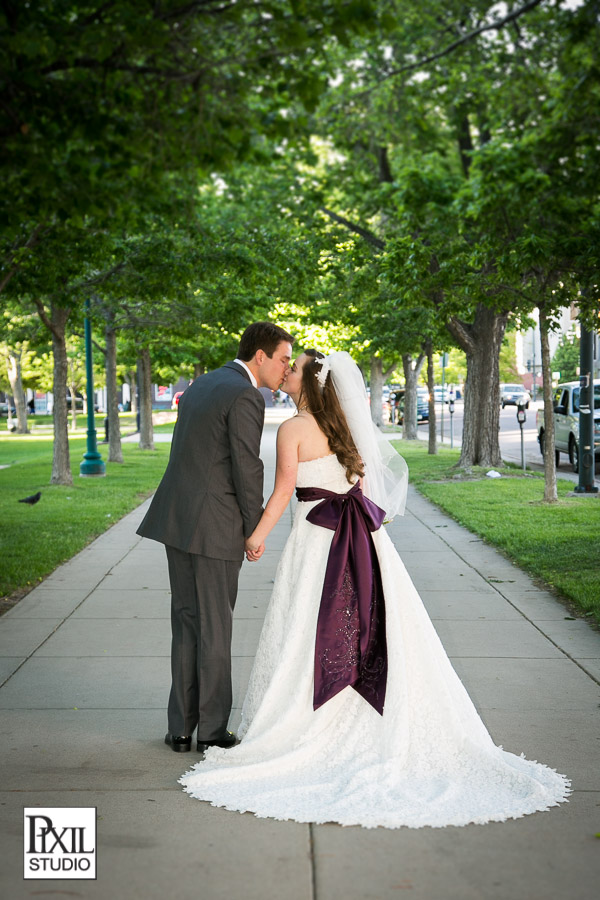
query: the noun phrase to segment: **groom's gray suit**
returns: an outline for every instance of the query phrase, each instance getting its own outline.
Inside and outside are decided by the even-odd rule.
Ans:
[[[259,457],[265,405],[262,395],[254,388],[245,369],[233,361],[221,368],[196,379],[181,396],[168,467],[137,534],[166,544],[171,590],[172,651],[171,656],[172,684],[168,707],[168,729],[172,735],[191,735],[197,725],[199,740],[214,740],[225,733],[232,704],[231,675],[231,629],[239,575],[244,553],[244,538],[251,534],[262,515],[263,491],[263,465]]]

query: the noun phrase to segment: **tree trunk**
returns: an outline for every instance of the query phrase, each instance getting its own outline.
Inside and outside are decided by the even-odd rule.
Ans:
[[[435,397],[434,393],[435,379],[433,355],[433,348],[431,340],[426,341],[427,369],[427,379],[429,398],[428,404],[429,410],[429,416],[428,425],[429,429],[428,438],[428,453],[432,455],[437,454],[437,431]]]
[[[132,369],[129,373],[128,381],[130,388],[130,394],[131,412],[137,415],[138,409],[138,399],[137,376],[136,372]]]
[[[558,501],[556,477],[555,444],[554,412],[551,365],[549,342],[549,325],[544,308],[540,305],[539,312],[540,335],[541,341],[544,408],[544,472],[545,476],[544,497],[545,502],[554,502]]]
[[[65,335],[66,324],[71,310],[52,304],[50,317],[53,353],[53,392],[54,396],[53,413],[54,432],[53,451],[53,460],[51,480],[51,484],[68,485],[73,484],[70,461],[68,434],[68,415],[66,398],[67,392],[68,365]]]
[[[107,402],[108,436],[109,447],[108,462],[123,463],[120,429],[118,402],[117,373],[116,332],[109,321],[105,328],[106,351],[105,362]]]
[[[382,392],[384,379],[383,374],[383,363],[381,358],[373,356],[370,361],[370,399],[371,419],[377,427],[383,427],[382,402]]]
[[[403,370],[405,381],[405,389],[402,434],[402,440],[418,440],[417,425],[417,388],[418,380],[425,357],[422,352],[413,363],[412,354],[403,354],[402,359]]]
[[[16,433],[21,434],[28,434],[27,421],[27,408],[25,394],[22,383],[21,362],[22,350],[9,349],[7,363],[8,376],[14,401],[17,417],[17,424]]]
[[[68,388],[71,401],[71,431],[75,433],[77,426],[77,415],[76,392],[76,387],[73,383],[69,383]]]
[[[498,313],[479,303],[472,325],[451,319],[447,327],[466,354],[467,370],[464,393],[464,414],[462,448],[459,467],[469,467],[475,465],[495,467],[502,465],[499,443],[500,383],[499,372],[499,355],[509,313]]]
[[[390,376],[396,367],[396,360],[391,364],[387,370],[384,370],[382,360],[376,357],[371,357],[370,382],[371,416],[373,422],[379,427],[389,423],[383,421],[383,386],[388,377]]]
[[[140,404],[140,433],[139,448],[143,450],[154,450],[152,419],[152,385],[150,351],[145,347],[141,352],[138,362],[138,377]]]
[[[12,410],[14,399],[10,394],[6,393],[5,392],[5,396],[7,405],[7,432],[10,433],[16,428],[13,424],[13,419]]]

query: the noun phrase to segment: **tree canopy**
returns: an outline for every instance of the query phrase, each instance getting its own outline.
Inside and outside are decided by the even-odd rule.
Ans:
[[[597,316],[600,216],[598,188],[600,77],[597,49],[600,36],[597,0],[521,0],[502,6],[487,0],[274,0],[123,1],[47,0],[40,4],[2,4],[0,66],[3,88],[0,122],[3,191],[0,197],[0,286],[6,303],[26,317],[35,310],[53,331],[76,330],[85,298],[92,297],[93,315],[118,333],[120,357],[131,367],[143,348],[161,373],[198,372],[223,362],[249,319],[272,315],[324,349],[346,347],[373,377],[405,361],[455,345],[466,354],[467,381],[462,463],[497,463],[500,359],[506,329],[539,307],[544,335],[555,312],[576,298],[583,318],[590,326]]]

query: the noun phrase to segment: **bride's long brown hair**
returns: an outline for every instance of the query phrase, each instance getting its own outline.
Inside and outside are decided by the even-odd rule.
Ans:
[[[327,438],[330,450],[335,454],[340,464],[345,467],[347,480],[352,483],[352,475],[364,477],[364,466],[353,439],[345,416],[328,372],[322,392],[316,376],[320,371],[324,354],[314,349],[308,349],[303,352],[308,358],[303,366],[301,385],[301,393],[298,405],[306,404],[313,415],[320,429]]]

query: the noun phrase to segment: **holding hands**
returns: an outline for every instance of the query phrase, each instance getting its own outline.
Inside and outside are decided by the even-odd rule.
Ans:
[[[252,534],[245,542],[246,557],[248,561],[257,561],[263,555],[265,548],[264,542],[260,543],[254,540]]]

